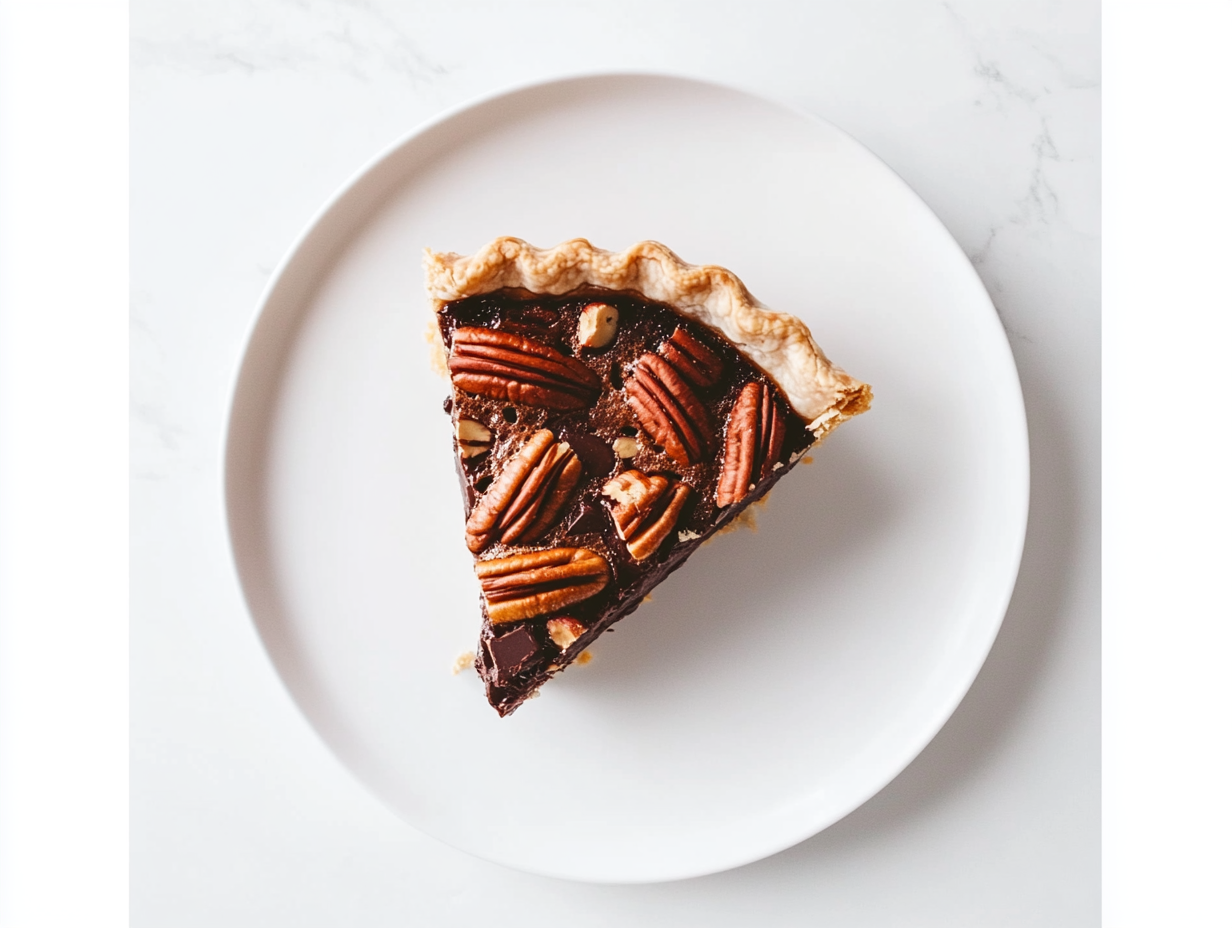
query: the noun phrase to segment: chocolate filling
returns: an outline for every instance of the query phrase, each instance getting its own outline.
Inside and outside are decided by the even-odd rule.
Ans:
[[[768,491],[815,439],[776,384],[719,335],[659,304],[632,293],[586,288],[559,297],[504,290],[447,303],[438,314],[438,324],[448,349],[458,328],[486,328],[525,336],[584,363],[604,384],[597,400],[586,408],[569,410],[542,408],[457,390],[445,407],[455,425],[461,417],[477,420],[493,432],[490,452],[457,461],[466,515],[535,431],[546,428],[573,448],[585,474],[553,527],[530,546],[508,546],[496,541],[480,552],[483,559],[558,546],[585,547],[605,556],[612,570],[612,580],[603,591],[582,602],[528,620],[492,626],[481,596],[484,620],[476,667],[487,688],[488,699],[502,716],[511,712],[616,621],[636,609],[646,594],[687,559],[704,541]],[[627,387],[639,358],[671,339],[679,328],[723,362],[717,379],[697,375],[692,390],[708,414],[715,438],[709,453],[696,463],[683,463],[655,441],[635,415]],[[758,461],[752,490],[738,503],[719,509],[714,494],[723,463],[728,414],[747,382],[759,381],[787,414],[783,442],[774,462]],[[636,562],[617,533],[610,512],[613,502],[601,493],[605,483],[630,467],[648,475],[664,474],[690,486],[689,500],[669,536],[649,558]],[[585,305],[599,300],[619,310],[618,330],[614,341],[600,349],[580,348],[577,338],[578,318]],[[578,620],[586,630],[563,653],[547,632],[548,619],[565,616]],[[614,441],[634,438],[641,447],[632,458],[620,458],[613,450]],[[686,339],[675,342],[693,348]]]

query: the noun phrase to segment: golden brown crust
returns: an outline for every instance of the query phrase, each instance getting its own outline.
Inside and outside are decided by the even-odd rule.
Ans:
[[[620,254],[597,249],[584,239],[574,239],[548,249],[538,249],[519,239],[501,236],[470,256],[425,250],[426,287],[437,311],[446,302],[505,288],[519,288],[539,293],[562,294],[584,286],[635,291],[652,300],[668,304],[680,313],[722,334],[778,384],[793,406],[819,438],[845,420],[868,409],[872,398],[871,389],[828,361],[802,321],[786,313],[772,311],[755,299],[733,273],[721,267],[687,265],[667,247],[654,241],[639,242]]]

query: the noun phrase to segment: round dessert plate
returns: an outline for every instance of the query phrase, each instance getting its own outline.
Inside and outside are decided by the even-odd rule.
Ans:
[[[751,862],[802,841],[852,811],[897,775],[941,728],[969,687],[995,638],[1015,581],[1027,519],[1028,461],[1024,408],[1013,359],[992,303],[963,253],[923,202],[877,158],[830,124],[741,91],[668,76],[606,75],[539,84],[474,103],[422,127],[368,165],[319,213],[276,272],[263,299],[235,385],[226,451],[226,504],[235,563],[251,613],[277,673],[325,743],[362,782],[415,827],[461,850],[529,872],[587,881],[644,882],[697,876]],[[829,357],[875,390],[872,411],[844,425],[758,509],[757,528],[717,536],[595,647],[590,664],[570,667],[509,718],[498,718],[473,671],[450,673],[456,656],[475,647],[480,620],[446,413],[447,383],[432,371],[425,331],[432,322],[419,268],[423,248],[470,253],[498,235],[515,235],[543,248],[580,235],[611,251],[654,238],[692,263],[727,266],[768,306],[801,316]]]

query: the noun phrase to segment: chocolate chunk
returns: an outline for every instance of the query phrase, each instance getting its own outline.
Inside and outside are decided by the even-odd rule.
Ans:
[[[516,674],[537,651],[539,647],[533,636],[524,625],[506,634],[488,641],[487,646],[499,682],[503,683]]]
[[[567,434],[566,439],[590,475],[594,477],[605,477],[611,472],[615,464],[615,455],[610,445],[606,442],[594,435],[583,433]]]
[[[453,397],[449,396],[444,400],[443,407],[445,414],[451,414],[453,406]]]
[[[577,513],[566,526],[566,534],[573,535],[602,532],[611,523],[602,507],[588,501],[581,504]]]

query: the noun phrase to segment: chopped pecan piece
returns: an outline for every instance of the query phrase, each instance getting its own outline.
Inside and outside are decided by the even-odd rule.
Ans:
[[[662,475],[648,476],[636,470],[630,470],[622,473],[604,486],[603,493],[615,502],[611,512],[618,534],[625,542],[631,556],[639,562],[653,555],[673,530],[688,499],[690,486]]]
[[[770,474],[781,453],[785,432],[785,414],[775,396],[772,388],[755,380],[744,385],[728,417],[723,464],[716,493],[716,506],[725,507],[741,500],[762,480]]]
[[[585,632],[585,627],[575,619],[568,617],[559,617],[547,620],[547,630],[550,638],[563,653]]]
[[[613,443],[613,451],[622,459],[627,459],[635,457],[642,448],[636,438],[623,436],[616,439]]]
[[[582,465],[568,443],[557,441],[551,431],[543,429],[535,433],[519,452],[506,463],[501,473],[472,510],[466,526],[466,544],[476,554],[497,538],[505,544],[535,541],[552,527],[582,477]]]
[[[673,460],[683,465],[700,462],[707,456],[714,439],[713,425],[709,413],[689,384],[672,365],[658,355],[646,352],[636,363],[633,375],[626,383],[630,404],[643,427]]]
[[[456,436],[460,455],[465,459],[481,456],[490,450],[492,443],[492,431],[476,420],[461,417],[456,424]]]
[[[603,556],[589,549],[562,547],[476,562],[475,568],[491,623],[497,624],[533,618],[590,598],[605,589],[610,579],[609,564]]]
[[[596,349],[606,347],[616,338],[619,321],[619,313],[615,306],[599,302],[593,302],[584,307],[579,316],[577,335],[579,346]]]
[[[698,340],[682,327],[678,326],[671,337],[660,345],[659,353],[683,376],[698,388],[706,388],[718,382],[723,370],[723,362],[712,350]]]
[[[585,408],[597,398],[601,387],[600,378],[582,362],[538,341],[512,332],[465,327],[454,332],[448,367],[455,387],[468,392],[526,405],[564,410]]]

